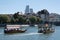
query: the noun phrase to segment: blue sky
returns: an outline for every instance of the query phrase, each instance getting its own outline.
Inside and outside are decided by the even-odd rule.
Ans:
[[[47,9],[50,13],[56,13],[60,14],[60,0],[0,0],[0,14],[4,13],[8,14],[6,13],[11,13],[12,14],[18,11],[20,12],[21,11],[24,13],[26,6],[27,5],[29,5],[31,9],[32,7],[35,13],[36,12],[43,9]]]

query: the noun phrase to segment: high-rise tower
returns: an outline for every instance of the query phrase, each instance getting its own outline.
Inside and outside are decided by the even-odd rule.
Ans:
[[[25,10],[25,14],[29,13],[29,5],[27,5]]]
[[[30,13],[33,13],[33,9],[31,7],[30,9]]]

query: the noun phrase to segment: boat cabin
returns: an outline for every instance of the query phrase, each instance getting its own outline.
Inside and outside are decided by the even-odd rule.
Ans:
[[[20,25],[6,25],[5,29],[10,30],[16,29],[20,29]]]

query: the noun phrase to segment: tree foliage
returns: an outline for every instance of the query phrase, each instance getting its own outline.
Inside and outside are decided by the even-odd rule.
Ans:
[[[26,19],[24,17],[20,16],[19,15],[19,19],[18,17],[20,23],[24,23],[22,24],[26,23]]]
[[[6,15],[0,15],[0,23],[5,23],[10,22],[10,20],[8,16]]]
[[[36,23],[37,20],[35,16],[31,16],[29,19],[30,23]]]
[[[19,12],[18,12],[14,14],[13,17],[15,19],[19,17]]]

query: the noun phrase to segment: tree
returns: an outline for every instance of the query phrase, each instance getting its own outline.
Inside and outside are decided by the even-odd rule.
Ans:
[[[10,23],[13,23],[11,24],[15,23],[15,19],[13,18],[12,17]]]
[[[23,24],[26,23],[26,19],[24,17],[20,16],[19,17],[19,23],[22,23],[20,24],[24,23]]]
[[[44,10],[41,10],[41,14],[49,14],[49,13],[46,9],[42,9]]]
[[[36,19],[37,19],[36,23],[39,23],[37,24],[41,23],[42,19],[41,21],[41,18],[37,17]]]
[[[41,11],[38,11],[37,14],[40,15],[41,13]]]
[[[37,15],[38,13],[38,15],[42,20],[43,21],[49,21],[49,14],[48,10],[44,9],[40,11],[38,11]]]
[[[14,19],[18,18],[19,16],[19,12],[18,12],[13,15]]]
[[[37,12],[38,16],[40,16],[42,14],[49,14],[49,12],[45,9],[42,10]]]
[[[37,20],[35,16],[31,16],[29,19],[29,20],[31,24],[35,24]]]
[[[6,23],[10,22],[10,20],[8,16],[6,15],[0,15],[0,23]]]

